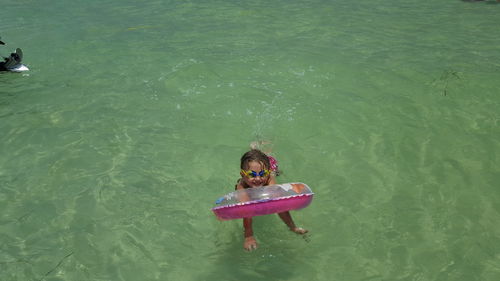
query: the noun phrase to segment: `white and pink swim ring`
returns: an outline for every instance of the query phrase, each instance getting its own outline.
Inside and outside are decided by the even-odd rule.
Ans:
[[[220,198],[216,201],[216,205],[212,210],[219,220],[227,220],[245,218],[301,209],[307,207],[311,202],[314,194],[306,184],[302,183],[287,183],[277,185],[249,188],[232,192]]]

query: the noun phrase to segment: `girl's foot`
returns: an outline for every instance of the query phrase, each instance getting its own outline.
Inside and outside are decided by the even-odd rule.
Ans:
[[[272,145],[271,141],[259,140],[261,141],[254,141],[250,143],[250,148],[252,149],[256,149],[260,150],[266,154],[270,154],[272,151]]]

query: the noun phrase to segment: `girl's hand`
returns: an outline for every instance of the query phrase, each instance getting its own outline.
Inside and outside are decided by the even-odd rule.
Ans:
[[[294,227],[293,229],[290,229],[294,232],[298,234],[304,234],[308,232],[308,230],[298,227]]]
[[[252,236],[248,237],[246,237],[244,243],[244,249],[248,251],[252,251],[256,249],[257,249],[257,243],[254,237]]]

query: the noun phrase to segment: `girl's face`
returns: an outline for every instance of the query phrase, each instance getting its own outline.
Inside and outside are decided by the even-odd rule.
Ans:
[[[250,161],[247,166],[247,170],[243,171],[240,172],[240,176],[241,175],[244,182],[250,187],[257,187],[265,185],[269,180],[269,172],[262,164],[262,163],[255,161]]]

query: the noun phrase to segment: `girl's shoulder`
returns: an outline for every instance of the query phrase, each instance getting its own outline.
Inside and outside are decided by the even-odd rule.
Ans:
[[[239,190],[249,188],[249,186],[246,186],[244,182],[240,179],[242,178],[238,179],[236,184],[235,186],[235,190]]]

